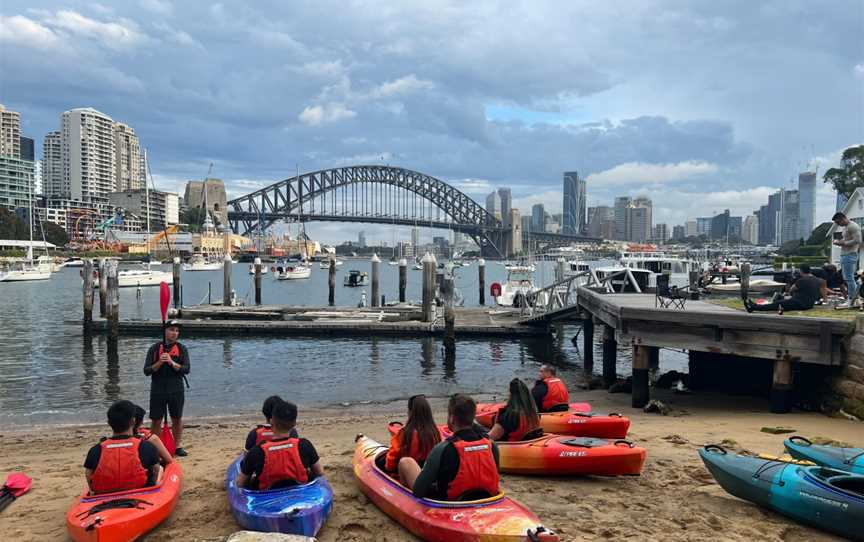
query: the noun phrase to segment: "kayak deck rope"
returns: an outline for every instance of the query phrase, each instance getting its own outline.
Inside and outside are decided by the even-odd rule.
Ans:
[[[103,511],[114,509],[143,509],[145,505],[153,506],[153,503],[141,499],[129,498],[119,498],[103,502],[96,505],[85,511],[78,514],[78,518],[85,518]]]
[[[781,471],[780,475],[781,477],[784,470],[791,465],[791,463],[779,460],[775,460],[768,460],[754,472],[753,477],[762,480],[761,476],[766,473],[771,469],[777,467],[781,467]],[[773,480],[767,480],[770,484],[782,487],[786,484],[782,479],[778,482],[774,482]]]
[[[852,465],[856,460],[862,457],[864,457],[864,451],[863,451],[854,455],[847,459],[844,459],[844,463],[848,465]]]

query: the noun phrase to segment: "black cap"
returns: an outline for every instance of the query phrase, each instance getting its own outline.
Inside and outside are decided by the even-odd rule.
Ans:
[[[181,323],[179,320],[175,319],[171,319],[171,320],[166,321],[164,325],[164,328],[172,327],[176,327],[181,328]]]

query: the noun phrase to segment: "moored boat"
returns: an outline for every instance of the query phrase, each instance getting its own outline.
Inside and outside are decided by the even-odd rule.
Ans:
[[[350,270],[348,274],[344,278],[343,284],[347,287],[358,287],[365,286],[369,284],[368,273],[357,270]]]
[[[302,263],[297,265],[282,265],[274,266],[272,270],[273,270],[275,278],[279,280],[295,280],[306,279],[311,276],[311,267]]]

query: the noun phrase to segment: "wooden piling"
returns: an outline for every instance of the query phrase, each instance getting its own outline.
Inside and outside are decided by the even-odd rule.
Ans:
[[[371,299],[372,297],[371,306],[374,307],[379,307],[380,301],[380,259],[376,252],[371,259]]]
[[[434,318],[435,289],[436,271],[436,261],[434,255],[427,252],[423,257],[421,261],[423,267],[422,288],[422,310],[423,322],[432,322]]]
[[[748,299],[749,291],[750,277],[752,268],[750,262],[743,262],[740,267],[740,291],[741,299],[744,300]]]
[[[617,342],[615,336],[615,332],[614,328],[608,325],[603,325],[602,359],[603,367],[603,380],[606,387],[613,385],[617,379]]]
[[[485,291],[486,287],[485,274],[485,267],[486,263],[484,259],[482,258],[478,260],[478,276],[479,298],[479,303],[481,306],[485,305]]]
[[[108,262],[107,269],[106,285],[107,297],[107,317],[109,321],[109,340],[117,341],[119,334],[119,309],[118,264],[116,261]]]
[[[445,349],[445,362],[450,359],[451,363],[455,360],[455,347],[456,343],[455,338],[455,311],[451,303],[445,307],[444,315],[445,325],[444,347]]]
[[[565,272],[565,262],[564,258],[559,256],[560,257],[556,260],[555,281],[558,282],[564,280]]]
[[[181,288],[181,261],[179,257],[174,257],[172,263],[172,269],[173,289],[172,294],[174,308],[179,309],[181,305],[181,296],[180,292]]]
[[[231,305],[231,278],[232,262],[231,255],[227,252],[223,259],[223,306],[227,307]]]
[[[83,281],[83,329],[85,335],[89,335],[92,330],[92,319],[94,295],[93,288],[93,267],[91,259],[87,258],[84,262],[82,273]]]
[[[260,306],[262,302],[261,290],[262,288],[262,263],[260,258],[256,257],[254,260],[254,278],[255,300],[255,305]]]
[[[583,319],[582,332],[583,330],[583,371],[587,374],[591,374],[593,371],[594,336],[594,323],[590,314],[587,318]]]
[[[407,273],[407,260],[403,258],[399,260],[399,303],[406,303]]]
[[[689,281],[689,285],[690,299],[697,300],[699,299],[699,277],[700,273],[697,271],[689,271],[688,277]]]
[[[788,354],[777,357],[774,362],[772,385],[770,396],[770,411],[773,413],[786,413],[790,412],[792,404],[793,386],[793,378],[792,361]]]
[[[98,263],[99,296],[100,306],[100,317],[106,317],[107,310],[107,266],[106,268],[107,261],[103,257]]]
[[[649,390],[649,372],[650,348],[657,348],[634,344],[632,358],[632,383],[631,406],[634,408],[643,408],[648,402],[650,397]]]
[[[329,306],[335,306],[335,297],[336,275],[336,267],[335,254],[331,253],[329,259],[330,264],[328,270],[328,302]]]

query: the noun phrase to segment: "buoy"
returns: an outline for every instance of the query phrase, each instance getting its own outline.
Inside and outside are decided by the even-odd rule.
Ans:
[[[493,297],[498,297],[500,296],[502,291],[502,287],[500,283],[496,282],[495,282],[491,284],[490,289],[490,295]]]

